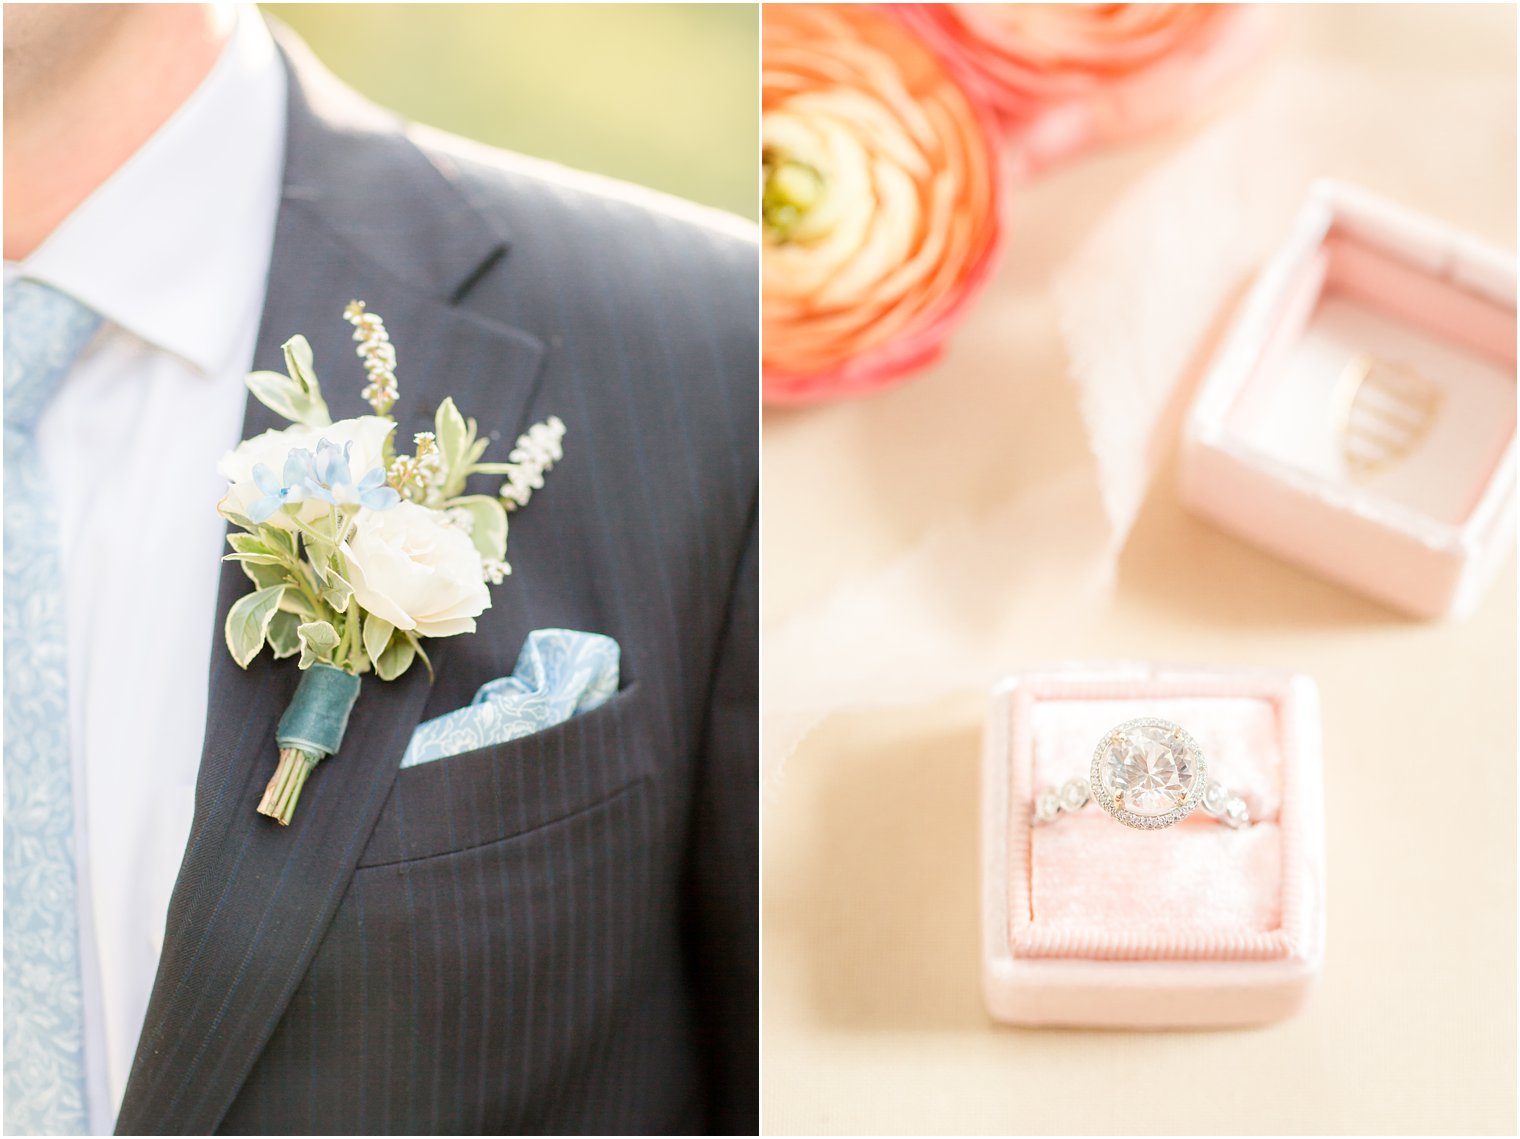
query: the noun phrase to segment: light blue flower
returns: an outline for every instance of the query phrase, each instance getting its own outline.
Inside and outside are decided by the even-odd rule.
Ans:
[[[249,519],[256,523],[262,523],[285,505],[298,505],[306,499],[313,458],[311,452],[304,448],[294,448],[286,458],[282,478],[277,478],[268,466],[261,463],[254,466],[252,476],[263,496],[250,504],[247,511]]]
[[[324,438],[319,440],[314,456],[309,456],[308,470],[303,483],[306,494],[334,505],[357,505],[380,512],[393,507],[401,501],[398,492],[387,485],[384,467],[374,467],[355,483],[349,462],[353,445],[351,441],[342,447]]]

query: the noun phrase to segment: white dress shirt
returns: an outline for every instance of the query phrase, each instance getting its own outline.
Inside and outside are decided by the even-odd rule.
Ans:
[[[23,274],[75,296],[103,315],[106,323],[75,363],[38,425],[38,441],[58,502],[69,659],[69,695],[90,1123],[95,1135],[112,1132],[142,1027],[162,945],[167,906],[188,836],[205,720],[224,529],[214,507],[226,488],[215,465],[240,438],[246,373],[251,366],[270,262],[284,157],[286,76],[268,30],[253,8],[243,8],[233,35],[211,73],[173,117],[25,261],[5,264],[7,281]]]

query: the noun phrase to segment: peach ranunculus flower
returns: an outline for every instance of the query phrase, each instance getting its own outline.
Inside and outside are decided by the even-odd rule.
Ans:
[[[1263,52],[1273,39],[1274,19],[1262,6],[1239,4],[991,4],[912,4],[900,6],[899,16],[964,71],[967,83],[995,106],[1005,121],[1025,172],[1035,171],[1083,149],[1144,134],[1194,113]]]
[[[764,391],[767,402],[809,402],[856,394],[882,386],[931,361],[994,264],[1000,237],[1000,176],[995,123],[989,109],[974,101],[939,58],[889,14],[870,6],[842,5],[767,5],[763,18],[763,331]]]

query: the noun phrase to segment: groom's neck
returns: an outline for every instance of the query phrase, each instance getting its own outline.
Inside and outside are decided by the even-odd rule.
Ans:
[[[14,260],[29,256],[77,206],[128,160],[183,103],[212,69],[231,29],[227,12],[200,5],[6,5],[4,28],[4,257]]]

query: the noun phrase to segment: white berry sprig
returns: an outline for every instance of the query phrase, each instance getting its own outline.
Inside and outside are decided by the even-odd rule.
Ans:
[[[399,391],[394,370],[397,362],[396,353],[382,319],[378,314],[367,312],[364,301],[352,300],[344,310],[344,318],[355,327],[354,338],[358,343],[356,351],[362,362],[370,382],[361,393],[377,415],[388,416],[398,397]]]
[[[544,486],[544,474],[563,458],[563,441],[566,431],[564,423],[556,416],[550,416],[546,421],[532,425],[525,433],[519,436],[506,464],[500,466],[507,479],[498,493],[509,512],[527,505],[533,493]]]

